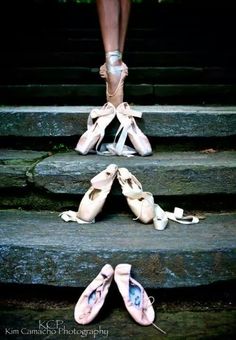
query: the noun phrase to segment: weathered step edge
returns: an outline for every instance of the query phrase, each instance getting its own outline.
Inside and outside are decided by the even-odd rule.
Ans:
[[[27,174],[36,164],[49,155],[48,152],[39,151],[23,150],[8,150],[0,149],[0,188],[12,188],[10,189],[19,188],[26,188],[28,184]]]
[[[142,157],[138,156],[129,158],[113,156],[109,157],[103,157],[94,155],[80,156],[75,152],[58,154],[45,159],[37,164],[31,174],[33,183],[37,186],[45,189],[50,192],[60,194],[84,194],[88,189],[90,185],[89,180],[99,172],[105,169],[109,163],[114,163],[121,167],[126,167],[140,180],[143,185],[143,190],[151,192],[155,195],[165,195],[163,196],[182,195],[219,194],[226,193],[231,194],[236,193],[236,184],[235,180],[236,172],[236,152],[225,151],[208,154],[200,152],[163,152],[157,153],[149,157]],[[114,192],[121,194],[119,186],[116,186]]]
[[[225,151],[213,153],[193,152],[165,152],[155,153],[149,157],[145,157],[135,156],[130,158],[113,156],[109,157],[105,156],[99,156],[92,154],[84,156],[78,155],[75,151],[50,155],[48,153],[16,150],[1,150],[0,157],[2,165],[0,168],[0,186],[2,189],[27,188],[35,188],[48,193],[58,194],[83,195],[88,189],[90,185],[90,179],[103,170],[111,163],[115,163],[120,167],[126,167],[140,180],[143,185],[143,190],[151,192],[156,196],[171,196],[217,194],[236,194],[236,189],[235,177],[236,175],[236,152],[232,151]],[[116,181],[110,193],[121,195],[121,189]],[[28,157],[27,162],[24,160]]]
[[[109,216],[103,221],[98,222],[94,225],[80,225],[73,223],[66,225],[54,212],[28,212],[12,210],[12,211],[0,211],[1,220],[1,246],[0,272],[1,282],[8,283],[39,284],[82,287],[87,285],[105,263],[109,263],[114,266],[123,262],[132,264],[133,274],[139,280],[148,288],[161,288],[186,287],[210,284],[210,283],[235,279],[236,271],[235,263],[236,259],[235,244],[236,239],[235,224],[236,214],[207,215],[206,220],[202,221],[198,225],[186,226],[170,223],[168,228],[161,232],[154,230],[152,226],[143,225],[127,216]]]
[[[144,133],[151,137],[224,137],[236,135],[236,106],[169,106],[155,105],[153,106],[131,106],[137,110],[143,112],[142,119],[136,121]],[[0,136],[40,137],[63,137],[80,135],[86,131],[87,127],[87,119],[90,111],[96,107],[92,106],[26,106],[19,107],[13,106],[2,106],[0,109]],[[118,126],[118,122],[116,118],[106,130],[106,136],[114,136]]]

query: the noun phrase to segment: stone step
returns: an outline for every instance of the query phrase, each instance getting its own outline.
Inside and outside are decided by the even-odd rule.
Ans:
[[[135,67],[160,66],[201,66],[234,66],[236,53],[229,45],[228,48],[220,49],[206,49],[194,51],[189,50],[177,51],[126,51],[124,59],[129,66]],[[5,67],[32,66],[49,66],[51,67],[60,66],[91,67],[97,67],[104,63],[104,53],[102,49],[98,51],[88,52],[55,51],[27,51],[21,50],[20,52],[16,45],[7,50],[1,55],[2,61],[1,65]]]
[[[236,172],[236,152],[232,151],[226,151],[209,154],[198,152],[155,152],[153,156],[145,158],[139,156],[131,158],[98,156],[94,155],[80,156],[75,152],[61,153],[47,158],[36,164],[31,174],[35,186],[45,189],[49,192],[53,193],[68,194],[82,194],[88,189],[89,185],[88,180],[111,163],[115,163],[120,167],[127,167],[141,182],[145,191],[151,192],[155,195],[171,196],[176,195],[224,194],[236,194],[236,184],[235,180]],[[120,188],[114,191],[120,193]]]
[[[92,225],[80,225],[76,223],[66,224],[58,217],[58,213],[44,211],[40,212],[13,210],[0,211],[0,246],[1,250],[0,273],[2,283],[33,284],[80,287],[84,287],[106,262],[114,266],[123,262],[132,264],[133,276],[139,279],[146,288],[159,288],[190,287],[234,279],[236,274],[235,265],[235,254],[236,234],[235,223],[236,213],[214,214],[205,214],[205,220],[201,220],[199,224],[187,226],[171,223],[165,231],[158,232],[150,225],[143,225],[137,221],[133,221],[131,216],[125,215],[109,215]]]
[[[44,39],[46,42],[55,40],[56,43],[60,41],[65,43],[71,40],[85,41],[87,38],[89,41],[96,40],[101,40],[102,39],[100,30],[96,29],[99,27],[85,26],[71,26],[67,25],[62,27],[57,26],[34,27],[34,32],[25,30],[26,36],[16,35],[20,42],[24,42],[25,39],[31,39],[32,44],[34,44],[33,35],[34,34],[36,39]],[[168,25],[163,25],[163,23],[157,22],[149,24],[129,23],[129,27],[127,33],[127,42],[141,38],[144,43],[147,38],[154,39],[155,37],[159,39],[166,38],[172,39],[174,37],[180,40],[182,35],[184,39],[187,35],[186,28],[186,23],[173,21],[169,21]],[[204,28],[194,23],[189,28],[188,35],[190,31],[196,38],[204,32]],[[209,31],[205,32],[206,37],[212,35],[214,30],[223,32],[216,24],[211,26]]]
[[[233,37],[233,32],[229,29],[233,29],[234,12],[222,8],[218,14],[214,7],[214,16],[211,9],[208,11],[198,10],[200,11],[183,9],[174,11],[168,10],[164,14],[154,8],[154,13],[150,13],[147,5],[145,8],[145,21],[143,13],[138,13],[142,18],[137,18],[137,13],[131,12],[127,34],[126,45],[127,49],[130,45],[128,44],[134,39],[154,39],[162,45],[164,39],[174,42],[174,38],[181,44],[184,40],[188,45],[193,46],[194,39],[200,46],[207,41],[215,46],[217,41],[219,42],[218,46],[223,46],[228,39]],[[37,48],[48,46],[48,42],[52,42],[52,47],[73,45],[73,39],[82,39],[84,38],[100,40],[101,47],[101,34],[98,21],[97,13],[95,12],[95,17],[92,23],[90,20],[82,25],[77,12],[77,20],[75,23],[67,22],[61,23],[65,17],[60,17],[61,21],[59,24],[55,15],[49,24],[45,23],[39,26],[31,23],[31,30],[27,30],[28,26],[20,25],[13,36],[8,28],[6,31],[12,39],[27,48],[25,42],[29,42],[33,46]],[[225,20],[224,25],[218,25],[220,20],[223,24],[222,19],[226,19],[226,15],[228,20]],[[72,19],[73,13],[69,13],[70,17],[68,19]],[[36,40],[40,45],[35,44]],[[31,38],[35,35],[35,40]],[[95,49],[99,46],[95,44]],[[151,15],[153,17],[148,20]],[[201,25],[198,24],[201,20]]]
[[[178,0],[175,5],[172,0],[167,4],[162,4],[165,0],[160,3],[156,1],[149,1],[145,0],[142,4],[133,4],[130,19],[130,25],[141,26],[156,27],[166,26],[166,30],[175,32],[175,28],[184,26],[186,27],[195,25],[199,27],[211,26],[214,22],[223,22],[222,29],[231,24],[232,26],[234,17],[232,11],[233,8],[229,0],[223,2],[217,1],[214,2],[214,11],[212,11],[211,1],[201,1],[198,3],[195,1],[182,1]],[[12,14],[13,18],[13,24],[16,28],[20,22],[25,29],[30,23],[34,29],[44,26],[55,29],[74,28],[85,28],[89,23],[89,27],[98,28],[98,20],[96,8],[93,0],[93,5],[74,4],[70,1],[66,3],[51,2],[50,5],[42,1],[28,3],[19,5],[14,1],[16,12],[14,16],[12,12],[11,0],[8,8],[6,2],[2,8],[3,12],[6,6],[6,14]],[[227,20],[225,16],[226,12],[231,20]],[[199,14],[201,18],[201,25],[199,25]],[[42,16],[44,18],[43,25],[41,20]]]
[[[136,121],[144,133],[150,137],[169,137],[173,138],[184,137],[204,138],[215,137],[226,137],[235,136],[236,132],[236,106],[176,106],[155,105],[151,106],[131,106],[136,110],[143,112],[142,119]],[[59,137],[80,136],[87,128],[87,118],[91,110],[95,108],[94,106],[0,106],[0,137]],[[106,136],[110,137],[114,136],[119,125],[116,118],[106,130]]]
[[[190,0],[186,1],[178,0],[162,0],[161,3],[152,0],[150,1],[146,0],[141,3],[134,3],[132,7],[130,22],[140,26],[159,26],[164,24],[166,19],[167,29],[184,25],[191,24],[199,24],[198,15],[200,14],[203,19],[200,26],[213,22],[215,18],[224,22],[224,24],[229,24],[224,15],[226,11],[233,19],[233,14],[231,10],[235,7],[233,0],[225,0],[223,3],[218,0],[214,0],[214,11],[212,11],[211,0],[200,1]],[[12,0],[1,4],[1,10],[9,14],[11,13],[14,18],[18,19],[16,23],[20,22],[20,18],[16,15],[20,13],[24,20],[21,24],[30,23],[36,28],[41,21],[43,14],[44,18],[43,24],[47,27],[56,28],[73,27],[84,27],[86,23],[91,27],[97,27],[98,23],[96,7],[93,0],[91,4],[79,4],[74,1],[61,2],[51,1],[49,5],[43,1],[30,1],[19,5],[16,0]],[[12,11],[12,4],[15,4],[16,13]],[[145,15],[142,14],[145,10]],[[29,11],[32,16],[29,16]],[[208,14],[215,14],[210,16]]]
[[[27,177],[27,172],[39,161],[48,156],[47,152],[34,151],[28,150],[22,150],[18,151],[10,150],[6,150],[2,149],[4,150],[0,150],[0,189],[9,188],[13,189],[18,188],[24,189],[28,184]]]
[[[127,50],[135,46],[139,49],[143,47],[151,47],[149,41],[154,43],[154,48],[158,48],[166,46],[164,41],[168,42],[168,49],[172,46],[179,50],[178,42],[183,48],[183,43],[195,50],[201,46],[206,46],[206,42],[210,42],[208,47],[213,47],[225,46],[233,37],[233,32],[229,31],[229,27],[233,28],[233,13],[231,13],[232,19],[230,23],[230,13],[227,14],[229,22],[223,27],[218,25],[218,18],[212,16],[210,21],[209,15],[207,19],[201,16],[201,25],[199,25],[199,16],[196,22],[192,22],[193,18],[188,17],[188,23],[179,21],[179,16],[176,21],[169,17],[166,19],[170,22],[158,22],[146,24],[134,23],[130,22],[128,28],[125,46]],[[23,27],[13,35],[9,33],[9,38],[19,46],[21,45],[28,49],[27,42],[35,48],[49,49],[56,48],[62,49],[66,47],[77,49],[83,46],[85,52],[87,47],[91,48],[95,46],[94,50],[100,49],[102,42],[101,33],[97,26],[93,28],[89,25],[85,25],[81,27],[77,25],[73,27],[68,25],[63,27],[58,27],[54,26],[39,26],[35,27],[30,31]],[[208,22],[203,23],[204,19]],[[194,16],[196,20],[196,12]],[[135,45],[140,43],[140,46]],[[216,43],[218,40],[218,46]]]
[[[127,340],[134,337],[136,340],[151,339],[158,340],[164,338],[155,327],[139,327],[129,315],[125,307],[121,296],[117,293],[117,289],[110,288],[109,294],[98,316],[92,323],[85,326],[77,324],[73,317],[74,307],[83,290],[74,288],[59,288],[57,293],[57,287],[49,287],[60,296],[56,302],[50,297],[43,301],[38,298],[38,290],[31,286],[21,286],[20,293],[27,289],[28,295],[25,301],[19,301],[16,295],[16,299],[12,301],[12,291],[9,299],[5,302],[5,296],[3,291],[0,307],[2,330],[1,340],[16,339],[32,338],[43,339],[39,334],[47,333],[47,339],[56,339],[58,340],[86,338],[92,339],[95,338],[100,340],[106,338],[110,340],[114,340],[118,339]],[[203,334],[205,339],[224,338],[228,340],[235,338],[235,323],[236,313],[234,305],[229,297],[229,293],[226,288],[225,295],[229,298],[225,304],[214,300],[215,304],[211,308],[211,301],[202,300],[199,302],[194,300],[193,305],[202,303],[203,307],[194,308],[188,301],[184,304],[183,296],[176,296],[176,300],[177,307],[173,309],[173,303],[165,302],[160,303],[161,295],[160,290],[156,291],[154,308],[156,313],[156,319],[155,323],[166,332],[165,339],[170,340],[178,338],[181,339],[201,339]],[[70,300],[67,304],[59,299],[64,299],[66,290],[72,290]],[[36,293],[33,297],[33,302],[28,302],[29,291]],[[14,293],[18,292],[19,288],[14,286]],[[44,292],[47,291],[48,287],[43,286]],[[209,289],[210,295],[207,297],[212,296],[212,290]],[[94,277],[91,276],[89,283]],[[205,288],[204,293],[209,291]],[[170,289],[168,293],[170,296]]]
[[[174,33],[173,30],[169,33],[163,32],[163,28],[147,29],[137,29],[129,34],[126,41],[125,54],[125,58],[128,53],[135,51],[144,52],[163,52],[167,51],[174,52],[179,52],[188,50],[196,52],[202,50],[212,52],[216,50],[221,53],[230,48],[233,37],[229,34],[223,34],[218,26],[214,26],[201,31],[198,30],[192,31],[189,26],[187,32],[185,28]],[[102,46],[102,41],[99,30],[90,30],[67,31],[63,31],[56,33],[51,33],[50,30],[43,32],[31,31],[19,32],[14,36],[9,39],[13,45],[11,48],[18,52],[18,55],[35,52],[41,55],[50,52],[63,52],[78,53],[82,54],[86,52],[94,53],[94,51],[100,51]],[[212,54],[212,59],[217,60],[220,58]],[[15,55],[13,58],[18,59]]]
[[[90,185],[90,179],[98,173],[106,168],[108,164],[114,163],[121,167],[126,167],[140,180],[143,185],[143,190],[151,192],[156,196],[174,196],[197,195],[236,194],[236,184],[235,180],[236,172],[236,152],[232,151],[225,151],[209,153],[201,152],[156,152],[150,157],[141,157],[137,156],[130,158],[110,156],[112,157],[92,155],[83,156],[79,155],[75,152],[60,153],[52,155],[45,153],[16,150],[6,150],[2,149],[0,154],[1,160],[0,187],[3,189],[32,187],[37,188],[46,193],[59,194],[82,195],[86,192]],[[117,182],[110,193],[121,196],[121,191]],[[26,166],[25,162],[25,158],[27,154],[30,161]]]
[[[156,85],[148,84],[142,84],[138,85],[130,84],[126,84],[125,89],[125,98],[128,98],[128,101],[137,104],[207,104],[236,104],[236,84],[160,84]],[[1,103],[6,105],[14,103],[20,105],[44,105],[74,105],[79,103],[81,105],[101,105],[105,99],[105,85],[103,84],[44,84],[29,84],[25,85],[0,85],[0,97]]]
[[[188,31],[178,30],[179,31],[167,34],[157,28],[153,29],[136,30],[130,33],[127,38],[125,47],[126,51],[179,51],[188,49],[195,51],[203,49],[212,50],[212,49],[227,48],[231,45],[232,37],[224,34],[220,31],[220,27],[213,26],[210,31],[203,31],[192,30],[190,26]],[[42,51],[57,51],[86,52],[99,51],[103,47],[99,31],[81,30],[83,31],[54,33],[49,32],[33,32],[22,34],[23,32],[10,41],[16,45],[13,47],[26,51],[36,50],[42,53]],[[138,37],[138,31],[141,32]]]
[[[188,67],[180,66],[178,67],[129,67],[129,75],[127,79],[127,83],[132,84],[171,84],[201,84],[222,83],[226,84],[235,83],[236,79],[236,69],[232,67]],[[8,68],[0,69],[0,73],[1,77],[0,82],[2,84],[61,84],[65,83],[70,84],[97,84],[95,83],[102,84],[99,74],[99,68],[81,67],[53,67],[26,67]]]

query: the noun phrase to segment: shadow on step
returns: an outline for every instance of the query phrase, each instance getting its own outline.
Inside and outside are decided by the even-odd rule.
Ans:
[[[235,150],[235,136],[226,136],[224,137],[154,137],[149,137],[150,142],[154,152],[179,151],[203,151],[207,149],[213,149],[217,151],[230,150]],[[6,136],[0,137],[1,148],[20,150],[48,151],[53,153],[73,151],[78,141],[80,135],[79,132],[77,136],[59,137],[40,137]],[[112,135],[105,136],[103,142],[105,143],[113,141],[115,131],[112,131]],[[127,145],[132,146],[127,139]],[[142,124],[140,124],[140,128],[142,129]],[[147,135],[149,134],[143,129]],[[137,155],[136,157],[141,157]]]
[[[158,310],[166,310],[167,308],[171,311],[186,309],[192,310],[221,309],[229,309],[236,308],[236,300],[235,285],[236,281],[232,279],[232,281],[220,282],[206,286],[202,286],[191,288],[186,287],[182,288],[160,289],[148,289],[147,292],[149,296],[154,296]],[[48,308],[56,307],[61,308],[76,303],[79,296],[83,292],[84,288],[62,287],[39,285],[5,284],[0,284],[0,305],[14,306],[15,305],[25,307]],[[113,284],[110,289],[109,293],[112,297],[112,302],[114,306],[119,307],[123,305],[123,302],[115,284]],[[105,314],[109,312],[109,304],[107,304]]]
[[[83,195],[54,194],[35,188],[29,188],[27,189],[22,188],[18,189],[1,189],[0,198],[0,209],[12,209],[35,210],[33,211],[42,210],[60,211],[67,210],[77,210]],[[177,206],[182,207],[185,211],[194,212],[230,212],[236,209],[236,194],[209,194],[207,195],[168,196],[154,196],[155,203],[158,203],[164,210],[173,211],[174,207]],[[102,211],[96,218],[97,221],[106,219],[108,215],[113,214],[132,214],[127,204],[125,197],[120,194],[110,194],[110,199],[106,201]],[[116,182],[113,186],[118,185]]]

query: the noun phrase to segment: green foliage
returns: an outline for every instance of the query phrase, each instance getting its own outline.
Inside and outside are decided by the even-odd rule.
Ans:
[[[57,144],[55,144],[52,149],[52,151],[53,153],[58,152],[65,152],[69,151],[69,149],[65,144],[61,143]]]

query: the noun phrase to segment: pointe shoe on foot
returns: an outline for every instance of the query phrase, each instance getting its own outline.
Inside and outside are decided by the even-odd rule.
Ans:
[[[117,172],[117,178],[121,186],[123,195],[126,196],[127,202],[131,210],[137,218],[134,219],[138,219],[144,223],[149,223],[153,220],[154,216],[154,200],[152,194],[148,192],[143,192],[141,184],[136,177],[129,172],[126,168],[119,168]]]
[[[136,322],[143,326],[147,326],[153,323],[155,317],[155,313],[151,302],[146,292],[140,283],[131,277],[130,271],[131,271],[131,264],[118,264],[115,269],[114,279],[116,283],[124,301],[127,310]]]
[[[87,130],[80,138],[76,146],[75,150],[84,155],[87,154],[96,144],[96,152],[104,136],[106,127],[109,125],[114,118],[116,114],[115,107],[111,103],[107,103],[100,109],[93,109],[88,117],[87,124]],[[93,123],[93,119],[97,120]]]
[[[80,224],[93,223],[95,222],[95,218],[101,211],[103,207],[117,173],[117,165],[111,163],[107,168],[91,179],[91,186],[88,190],[83,197],[81,201],[77,212],[70,211],[66,211],[60,214],[61,218],[66,222],[71,221],[75,221]]]
[[[108,72],[107,68],[106,63],[100,67],[100,73],[101,77],[105,79],[106,83],[106,96],[107,102],[111,103],[116,107],[123,102],[124,92],[123,87],[124,89],[124,80],[128,74],[128,68],[126,64],[122,62],[122,66],[115,66],[116,68],[120,68],[120,75],[116,75],[119,77],[119,81],[117,86],[114,92],[110,93],[109,89]]]
[[[102,307],[104,303],[106,297],[113,278],[114,271],[112,267],[108,264],[106,264],[97,276],[88,286],[84,291],[80,297],[75,307],[74,312],[74,317],[76,322],[83,325],[90,323],[97,315]]]
[[[116,136],[120,135],[118,142],[114,143],[117,154],[120,155],[124,154],[124,147],[127,136],[128,136],[136,151],[136,152],[142,156],[148,156],[152,154],[152,149],[150,143],[148,139],[140,129],[137,125],[134,117],[141,118],[142,114],[141,112],[131,109],[128,103],[121,103],[116,109],[118,121],[120,122],[120,126],[116,134]]]

